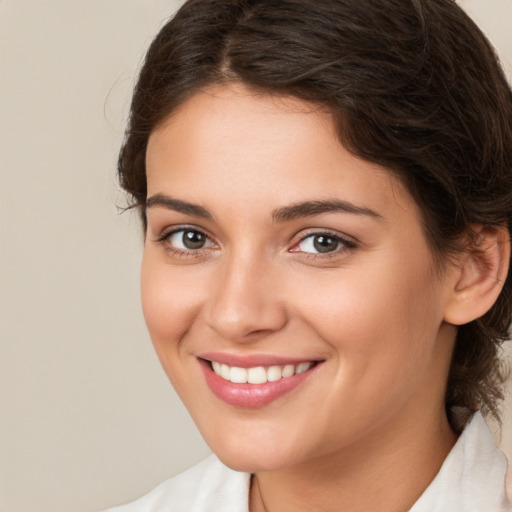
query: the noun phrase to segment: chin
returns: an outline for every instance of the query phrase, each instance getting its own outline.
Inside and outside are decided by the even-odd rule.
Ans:
[[[266,453],[248,453],[220,452],[214,452],[224,465],[236,471],[248,473],[259,473],[273,471],[282,469],[291,465],[289,461],[286,460],[286,457],[281,457],[277,455],[270,456]]]
[[[289,443],[279,442],[275,437],[270,439],[265,437],[254,439],[254,436],[244,436],[235,434],[228,439],[218,440],[211,442],[206,439],[210,447],[223,464],[236,471],[251,473],[257,473],[277,470],[292,466],[298,463],[299,455],[296,444],[294,450]]]

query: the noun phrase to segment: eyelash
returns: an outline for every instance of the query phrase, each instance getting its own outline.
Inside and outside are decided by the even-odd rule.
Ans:
[[[207,239],[211,241],[211,237],[202,230],[192,226],[181,226],[177,228],[163,233],[155,241],[163,246],[166,251],[175,256],[182,257],[197,257],[201,255],[201,251],[206,248],[199,248],[194,250],[190,249],[188,250],[175,248],[169,242],[171,237],[176,234],[181,232],[185,233],[188,232],[192,232],[197,233],[203,236]]]
[[[306,259],[320,259],[324,260],[334,257],[339,256],[341,252],[352,251],[357,247],[356,243],[343,237],[337,233],[326,231],[311,231],[302,236],[292,247],[288,252],[297,253],[301,253]],[[180,226],[180,227],[164,233],[158,237],[155,241],[163,246],[165,250],[173,255],[181,257],[196,257],[201,256],[202,251],[209,248],[202,247],[197,249],[191,249],[187,250],[174,248],[169,242],[170,238],[174,235],[181,232],[193,232],[203,236],[215,245],[210,236],[202,230],[192,226]],[[339,245],[335,250],[323,253],[319,252],[307,252],[292,249],[299,246],[309,238],[320,237],[322,236],[327,237],[334,240]]]
[[[330,258],[339,257],[341,253],[354,250],[357,246],[356,243],[336,233],[328,231],[316,231],[316,230],[307,233],[300,238],[299,241],[294,244],[290,252],[301,252],[306,259],[320,259],[325,260]],[[322,236],[327,237],[336,242],[338,246],[335,250],[323,253],[317,252],[293,251],[292,249],[299,246],[309,238],[322,237]]]

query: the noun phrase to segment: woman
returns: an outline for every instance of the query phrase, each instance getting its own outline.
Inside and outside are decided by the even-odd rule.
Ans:
[[[145,318],[160,362],[215,455],[135,502],[113,510],[121,512],[192,511],[440,511],[491,512],[507,509],[505,490],[506,459],[495,447],[482,415],[497,415],[504,377],[497,357],[511,320],[509,228],[512,216],[512,94],[488,41],[452,0],[277,0],[188,0],[150,46],[134,95],[128,132],[119,160],[120,181],[141,213],[145,235],[141,296]]]

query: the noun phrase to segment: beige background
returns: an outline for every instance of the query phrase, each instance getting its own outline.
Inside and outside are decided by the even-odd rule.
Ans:
[[[0,512],[87,512],[135,498],[159,482],[196,462],[209,452],[167,382],[154,355],[141,316],[138,295],[138,270],[141,246],[137,219],[129,213],[119,216],[115,205],[123,202],[115,180],[116,153],[121,139],[132,83],[144,50],[164,20],[180,2],[169,0],[0,0],[0,249],[1,253],[0,286],[1,341],[0,350]],[[509,25],[512,18],[512,0],[467,0],[463,2],[498,48],[512,77],[512,42]],[[501,445],[512,454],[511,403]]]

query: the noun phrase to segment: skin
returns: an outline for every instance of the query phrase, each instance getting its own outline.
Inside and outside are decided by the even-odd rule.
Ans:
[[[250,502],[250,511],[407,511],[435,476],[456,439],[444,412],[444,393],[456,328],[445,320],[461,278],[460,267],[453,265],[438,273],[423,231],[418,208],[402,185],[389,172],[348,153],[336,138],[330,116],[299,100],[255,94],[241,86],[231,85],[196,94],[151,135],[147,152],[148,199],[157,195],[201,206],[210,217],[198,216],[197,208],[179,211],[160,201],[147,209],[148,224],[141,276],[144,315],[162,366],[213,451],[231,468],[254,473]],[[209,351],[240,355],[261,354],[323,361],[299,387],[262,408],[244,409],[227,404],[212,394],[200,370],[197,355]],[[345,200],[360,209],[359,213],[332,211],[277,220],[272,212],[305,201],[326,201]],[[202,249],[180,250],[181,233],[168,235],[186,227],[208,236]],[[311,233],[327,233],[348,240],[327,253],[315,253]]]

